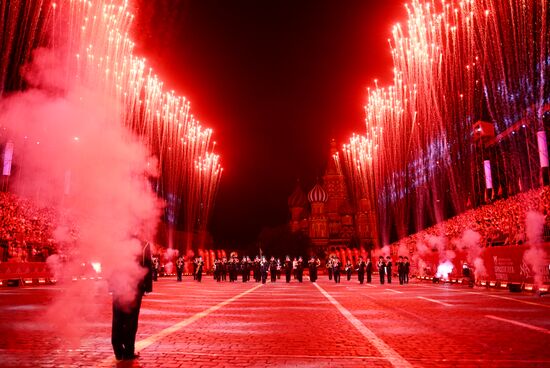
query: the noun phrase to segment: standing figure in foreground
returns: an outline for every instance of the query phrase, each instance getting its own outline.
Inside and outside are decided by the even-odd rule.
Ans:
[[[135,352],[135,341],[138,325],[139,314],[143,295],[152,291],[152,279],[153,269],[150,243],[146,242],[140,245],[142,247],[136,267],[138,267],[136,274],[131,275],[121,272],[117,272],[110,281],[110,287],[113,293],[112,335],[111,340],[115,356],[117,360],[131,360],[139,357]]]

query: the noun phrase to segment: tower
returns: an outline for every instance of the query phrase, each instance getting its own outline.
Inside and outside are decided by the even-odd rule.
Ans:
[[[325,211],[325,206],[328,200],[328,194],[318,182],[308,194],[308,199],[311,205],[311,211],[309,227],[309,235],[314,245],[319,246],[326,246],[328,243],[328,237],[329,237],[327,225],[327,217]]]

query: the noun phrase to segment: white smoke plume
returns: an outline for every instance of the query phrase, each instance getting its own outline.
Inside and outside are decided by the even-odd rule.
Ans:
[[[481,254],[483,249],[481,246],[481,235],[477,232],[467,228],[464,232],[462,237],[459,242],[459,247],[467,253],[467,258],[468,264],[474,268],[474,272],[475,278],[483,277],[487,275],[487,271],[482,258],[481,259]]]
[[[29,90],[15,94],[0,101],[0,120],[10,133],[18,154],[19,178],[14,191],[59,209],[57,229],[54,233],[55,241],[70,253],[64,262],[60,256],[51,257],[48,262],[59,280],[84,272],[82,263],[100,262],[104,278],[116,275],[118,281],[110,285],[113,290],[126,291],[129,299],[135,294],[134,280],[144,273],[136,262],[141,246],[135,235],[151,239],[155,234],[161,206],[149,183],[149,177],[156,175],[156,161],[134,135],[123,127],[117,112],[121,108],[114,102],[108,102],[100,91],[89,90],[78,84],[67,85],[57,64],[54,55],[43,50],[35,54],[33,63],[27,67],[27,82],[32,86]],[[55,300],[47,318],[58,327],[57,332],[70,341],[77,342],[79,335],[86,333],[82,327],[96,314],[93,288],[106,288],[97,282],[92,288],[67,282],[65,293]]]
[[[542,245],[544,224],[545,224],[545,216],[537,211],[529,211],[526,215],[526,232],[528,248],[523,255],[524,262],[528,265],[532,271],[535,285],[539,286],[542,285],[544,276],[547,255]]]

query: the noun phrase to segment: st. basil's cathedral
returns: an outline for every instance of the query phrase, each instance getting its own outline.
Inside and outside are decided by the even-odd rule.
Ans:
[[[288,199],[288,204],[290,211],[290,228],[292,232],[301,232],[309,236],[313,245],[315,253],[322,250],[327,254],[340,252],[351,249],[369,252],[377,243],[374,212],[369,208],[368,202],[365,198],[354,201],[351,197],[346,177],[336,161],[338,151],[334,140],[332,140],[328,162],[323,177],[315,183],[306,196],[299,181],[294,191]]]

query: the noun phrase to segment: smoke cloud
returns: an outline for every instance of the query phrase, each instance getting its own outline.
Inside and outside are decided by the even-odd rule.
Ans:
[[[537,211],[529,211],[526,215],[526,233],[529,249],[524,252],[523,260],[530,268],[532,272],[535,285],[540,286],[543,282],[547,255],[542,245],[544,225],[545,223],[545,216]]]
[[[0,101],[0,120],[10,133],[18,156],[18,179],[13,190],[34,200],[58,208],[57,228],[54,232],[55,240],[67,254],[51,257],[48,261],[58,280],[66,280],[85,271],[90,271],[90,267],[83,267],[83,263],[100,262],[103,276],[112,281],[110,288],[132,300],[135,291],[135,280],[143,275],[144,270],[135,262],[142,246],[136,236],[153,239],[162,206],[152,190],[149,178],[156,176],[156,161],[136,136],[123,127],[119,114],[120,108],[116,101],[108,101],[102,91],[92,90],[76,83],[68,83],[64,77],[56,55],[45,49],[34,54],[33,62],[25,68],[25,76],[30,86],[29,90],[12,95]],[[73,342],[77,342],[79,335],[85,333],[83,327],[96,313],[94,287],[101,288],[101,292],[106,292],[105,284],[97,283],[91,288],[73,283],[65,283],[66,292],[54,301],[48,319],[57,326],[57,331]]]
[[[482,277],[487,275],[487,271],[482,258],[481,257],[482,250],[481,243],[481,236],[478,232],[468,229],[463,233],[463,235],[459,242],[459,246],[462,250],[467,252],[467,258],[468,264],[474,268],[474,272],[475,278]]]

